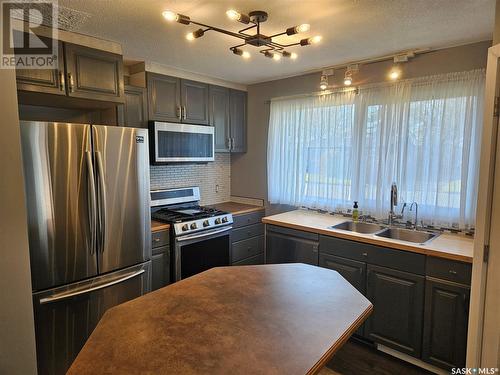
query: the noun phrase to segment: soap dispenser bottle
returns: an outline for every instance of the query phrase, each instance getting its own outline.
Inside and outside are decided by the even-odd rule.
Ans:
[[[359,216],[358,206],[358,202],[356,201],[354,201],[353,209],[352,214],[353,223],[354,222],[358,222]]]

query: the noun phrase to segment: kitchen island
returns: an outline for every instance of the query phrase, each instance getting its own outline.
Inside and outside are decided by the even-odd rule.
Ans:
[[[69,370],[68,374],[153,373],[194,374],[312,374],[317,373],[372,312],[372,304],[335,271],[302,264],[284,264],[214,268],[109,310],[104,316]]]

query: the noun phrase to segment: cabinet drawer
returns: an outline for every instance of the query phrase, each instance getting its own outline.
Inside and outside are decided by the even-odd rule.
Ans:
[[[261,224],[255,224],[239,228],[232,231],[232,241],[235,242],[247,239],[264,234],[264,224],[260,223]]]
[[[253,256],[237,262],[233,263],[234,266],[253,265],[257,265],[264,264],[264,253],[260,253],[260,254]]]
[[[168,246],[161,246],[163,247],[158,247],[152,248],[152,255],[160,254],[162,253],[166,253],[170,254],[170,247]]]
[[[260,211],[254,212],[251,213],[233,216],[233,228],[236,228],[244,226],[249,225],[260,223],[264,215],[264,210]]]
[[[427,275],[446,280],[468,285],[470,285],[471,281],[471,277],[472,265],[468,263],[439,258],[428,256],[427,259]]]
[[[319,237],[319,235],[315,233],[308,232],[277,226],[271,225],[267,225],[266,229],[270,234],[271,232],[281,234],[285,236],[291,236],[303,239],[314,241],[318,241]]]
[[[346,258],[391,268],[421,275],[425,275],[425,255],[383,247],[376,246],[354,241],[347,240],[326,236],[320,236],[320,252],[327,254],[339,256]]]
[[[169,231],[167,230],[162,230],[164,231],[160,231],[154,232],[152,234],[152,247],[153,249],[158,247],[165,246],[169,244]]]
[[[232,244],[232,262],[237,262],[244,259],[255,255],[264,252],[264,237],[263,235],[255,237],[237,242]]]

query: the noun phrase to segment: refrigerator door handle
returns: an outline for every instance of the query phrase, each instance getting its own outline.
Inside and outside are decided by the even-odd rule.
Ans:
[[[92,156],[91,151],[85,151],[87,167],[88,172],[88,176],[90,195],[90,231],[91,235],[90,254],[93,255],[96,249],[96,227],[97,207],[94,170],[93,167]]]
[[[99,151],[95,151],[96,158],[98,171],[99,189],[100,195],[99,199],[100,205],[99,204],[100,218],[100,252],[103,253],[105,249],[104,247],[106,236],[106,230],[107,210],[106,193],[106,189],[104,175],[104,169],[102,157],[102,153]]]
[[[144,273],[146,271],[142,268],[141,270],[133,272],[122,277],[103,284],[97,285],[96,286],[72,291],[68,291],[48,297],[40,299],[40,304],[44,304],[58,301],[80,295],[90,293],[90,292],[106,288],[123,282],[130,279],[138,276]]]

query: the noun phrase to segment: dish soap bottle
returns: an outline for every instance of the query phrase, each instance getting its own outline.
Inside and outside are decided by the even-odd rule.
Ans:
[[[352,214],[352,218],[354,223],[358,222],[359,216],[358,206],[358,202],[356,201],[354,201],[353,209]]]

